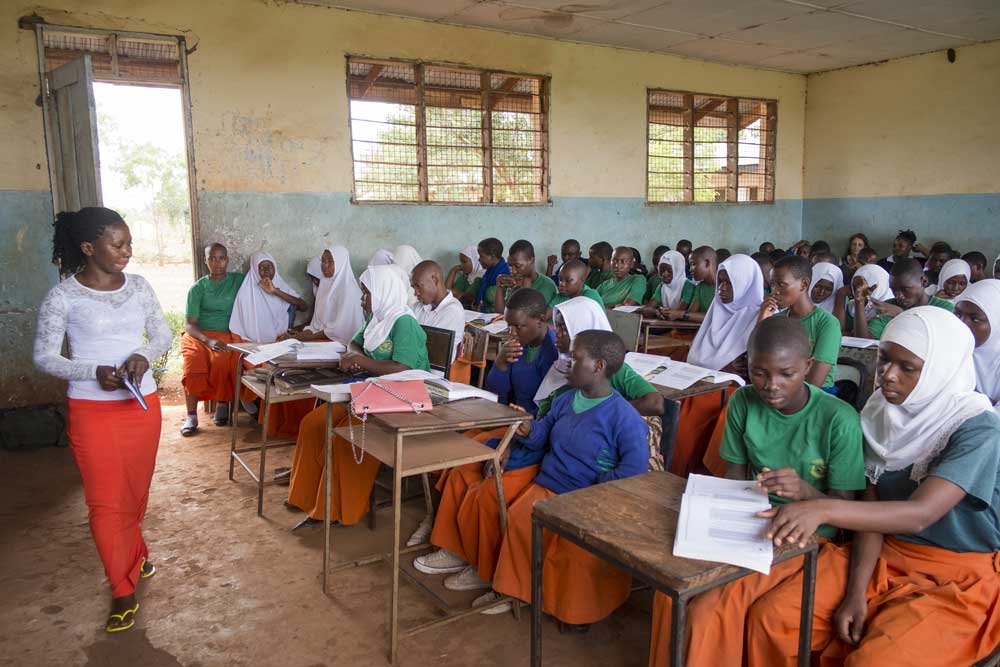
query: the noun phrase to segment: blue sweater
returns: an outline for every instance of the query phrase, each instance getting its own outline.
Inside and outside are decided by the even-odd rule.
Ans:
[[[534,400],[534,396],[547,372],[558,357],[554,331],[550,328],[537,354],[531,362],[527,361],[526,351],[517,362],[508,365],[507,371],[501,371],[494,364],[487,376],[485,384],[486,390],[498,395],[500,402],[504,404],[514,403],[534,416],[538,410]]]
[[[649,463],[648,428],[634,407],[615,391],[609,399],[579,414],[574,413],[572,405],[576,391],[568,391],[553,400],[551,411],[543,418],[532,422],[531,434],[522,441],[519,448],[541,458],[541,469],[534,482],[556,493],[563,493],[605,482],[637,475],[647,471]]]

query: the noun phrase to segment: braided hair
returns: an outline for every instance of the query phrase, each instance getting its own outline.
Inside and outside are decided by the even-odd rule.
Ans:
[[[83,269],[86,264],[86,256],[81,249],[81,243],[94,243],[109,225],[125,222],[115,210],[103,207],[86,207],[74,212],[61,212],[57,214],[54,224],[54,232],[52,262],[58,267],[61,278],[74,275]]]

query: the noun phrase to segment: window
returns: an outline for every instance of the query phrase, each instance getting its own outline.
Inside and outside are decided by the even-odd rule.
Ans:
[[[354,176],[354,200],[360,202],[411,202],[465,204],[534,204],[548,201],[547,78],[444,65],[348,58],[348,88]]]
[[[772,100],[733,98],[695,93],[649,90],[647,125],[647,203],[773,202],[777,103]]]

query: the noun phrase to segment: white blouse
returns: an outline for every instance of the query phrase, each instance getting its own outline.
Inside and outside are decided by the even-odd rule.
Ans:
[[[168,350],[172,341],[172,333],[153,290],[143,277],[126,273],[123,287],[113,291],[97,291],[84,286],[72,276],[50,289],[40,308],[34,350],[34,363],[43,372],[69,381],[68,398],[108,401],[132,398],[128,390],[103,391],[95,377],[98,365],[118,367],[132,354],[139,354],[151,362]],[[141,390],[144,396],[157,391],[151,369],[142,377]],[[64,337],[69,339],[70,358],[62,354]]]

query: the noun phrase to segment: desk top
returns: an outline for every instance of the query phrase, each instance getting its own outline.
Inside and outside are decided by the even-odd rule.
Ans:
[[[666,320],[642,317],[641,326],[645,328],[660,328],[693,331],[697,331],[703,322],[699,322],[680,320]]]
[[[535,504],[534,513],[541,521],[572,536],[610,558],[628,566],[641,578],[658,587],[672,589],[680,594],[709,587],[715,582],[746,570],[731,565],[672,556],[673,547],[681,501],[686,484],[683,478],[664,472],[649,472],[638,476],[598,485],[549,498]],[[809,551],[810,546],[803,549],[776,548],[774,563],[780,562]]]
[[[372,415],[372,420],[382,428],[400,432],[406,435],[464,430],[475,428],[493,428],[512,424],[531,419],[531,415],[480,397],[455,401],[434,406],[431,411],[420,413],[388,413]]]
[[[299,368],[332,368],[339,367],[339,360],[315,360],[301,361],[297,359],[296,355],[294,353],[284,355],[268,361],[261,365],[265,364],[278,367],[282,369]],[[255,353],[260,346],[260,344],[249,342],[242,342],[240,343],[231,343],[227,344],[228,348],[245,355]]]
[[[716,383],[703,379],[682,390],[666,387],[652,383],[654,387],[661,396],[667,399],[678,401],[700,395],[724,390],[735,384],[731,382]]]

